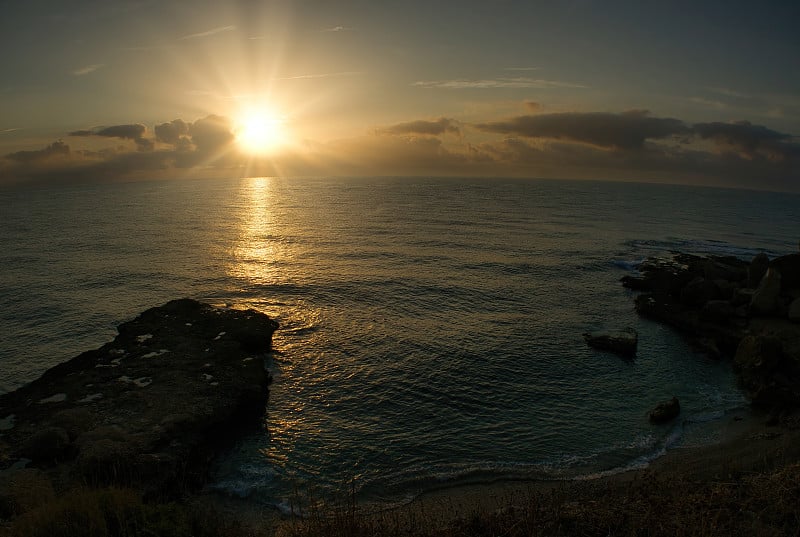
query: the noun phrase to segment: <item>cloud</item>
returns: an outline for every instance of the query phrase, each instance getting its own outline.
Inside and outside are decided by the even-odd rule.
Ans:
[[[154,127],[154,132],[156,136],[156,140],[162,142],[174,145],[178,145],[182,143],[182,140],[187,140],[189,135],[190,125],[181,119],[176,119],[170,122],[159,124]]]
[[[344,26],[338,25],[333,27],[324,29],[323,32],[338,32],[347,31],[352,29]]]
[[[507,67],[503,69],[509,71],[534,71],[540,69],[537,67]]]
[[[314,79],[327,78],[349,76],[356,75],[361,73],[357,71],[346,71],[344,72],[323,73],[313,74],[306,74],[287,77],[278,78],[278,80],[291,80],[310,79]]]
[[[193,142],[201,153],[212,153],[217,151],[230,143],[234,140],[234,136],[231,123],[229,119],[223,116],[215,115],[210,115],[206,117],[196,121],[189,126],[189,133]]]
[[[185,35],[179,38],[179,40],[188,40],[207,37],[221,33],[235,30],[236,26],[232,25],[223,26],[214,28],[206,31]]]
[[[34,150],[20,151],[6,155],[6,159],[20,163],[33,164],[41,163],[56,158],[64,159],[70,157],[70,149],[68,145],[59,140],[40,150]]]
[[[439,176],[534,177],[663,181],[800,191],[800,145],[793,136],[749,122],[687,124],[677,119],[652,117],[646,110],[631,110],[623,113],[591,112],[527,115],[469,126],[450,118],[412,119],[357,137],[323,143],[302,141],[262,158],[238,152],[230,119],[215,114],[193,121],[178,119],[154,125],[152,139],[144,125],[138,123],[73,131],[72,135],[113,139],[146,140],[153,145],[150,151],[136,151],[131,144],[118,144],[101,150],[72,148],[60,140],[39,149],[20,151],[0,157],[0,182],[26,181],[76,181],[198,176],[205,177],[264,175],[435,175]]]
[[[706,107],[718,109],[726,108],[728,105],[718,100],[704,98],[702,97],[692,97],[688,99],[694,103]]]
[[[125,124],[106,127],[99,127],[94,129],[73,131],[67,134],[70,136],[81,137],[93,136],[117,138],[131,140],[135,142],[139,150],[144,151],[153,149],[153,141],[144,137],[147,130],[144,124]]]
[[[592,145],[603,148],[631,150],[641,149],[647,139],[661,139],[676,135],[686,134],[691,131],[683,122],[676,119],[650,117],[646,111],[636,110],[622,113],[585,112],[571,112],[520,116],[500,121],[478,124],[477,128],[484,131],[530,138],[538,138],[562,140]]]
[[[693,132],[701,138],[713,141],[720,148],[724,150],[731,150],[749,159],[760,157],[783,160],[792,157],[798,156],[798,144],[792,143],[793,135],[781,133],[759,125],[754,125],[747,121],[740,121],[731,123],[714,122],[708,123],[698,123],[693,126]]]
[[[524,101],[524,105],[528,110],[533,111],[538,111],[542,109],[543,107],[541,103],[533,101]]]
[[[527,77],[515,77],[511,78],[481,79],[470,80],[464,79],[427,81],[420,81],[414,82],[410,85],[417,87],[448,89],[484,89],[507,88],[527,88],[544,89],[567,88],[585,88],[588,86],[569,82],[535,79]]]
[[[76,76],[83,76],[91,73],[105,66],[102,64],[92,64],[72,71],[72,74]]]
[[[378,130],[379,133],[397,135],[410,135],[414,134],[436,136],[444,134],[451,134],[460,135],[461,131],[456,121],[452,119],[442,117],[435,121],[423,120],[419,120],[397,124]]]

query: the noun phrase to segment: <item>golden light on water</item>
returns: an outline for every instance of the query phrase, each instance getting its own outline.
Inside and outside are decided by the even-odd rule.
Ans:
[[[273,269],[275,261],[281,254],[277,251],[276,242],[271,239],[273,223],[270,204],[272,196],[271,191],[273,184],[271,178],[259,177],[243,180],[241,193],[239,235],[232,252],[231,263],[227,266],[230,275],[246,279],[249,283],[264,284],[274,283],[278,276]]]

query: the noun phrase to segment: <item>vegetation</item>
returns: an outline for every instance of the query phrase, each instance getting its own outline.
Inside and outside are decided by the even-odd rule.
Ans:
[[[726,480],[693,481],[682,478],[659,478],[647,472],[630,482],[601,481],[573,483],[547,491],[530,490],[515,497],[508,497],[504,509],[486,513],[475,512],[466,516],[452,505],[414,504],[405,508],[375,514],[363,513],[353,501],[335,509],[319,507],[318,501],[306,509],[306,517],[282,521],[277,527],[252,528],[225,518],[208,509],[182,503],[145,503],[134,490],[117,488],[81,489],[56,497],[36,483],[21,488],[20,501],[14,504],[14,514],[5,513],[6,523],[0,525],[0,534],[18,537],[126,537],[130,536],[225,537],[272,535],[282,537],[353,536],[475,537],[504,536],[695,536],[740,535],[779,536],[800,534],[800,464],[792,464],[769,472],[732,475]],[[42,492],[37,503],[30,491]]]
[[[288,521],[277,530],[279,537],[354,536],[392,536],[409,535],[417,537],[572,536],[715,536],[719,535],[764,536],[800,535],[800,465],[794,464],[771,472],[733,476],[727,481],[695,482],[680,478],[661,479],[647,473],[630,483],[584,482],[545,492],[530,491],[516,502],[511,499],[507,507],[498,511],[447,520],[445,506],[431,514],[417,507],[375,515],[361,514],[351,506],[327,513],[315,512],[305,519]]]
[[[125,537],[144,536],[205,537],[239,537],[264,535],[264,533],[245,527],[239,523],[225,519],[212,512],[191,507],[181,503],[144,503],[138,493],[130,489],[113,488],[93,489],[71,490],[59,498],[47,497],[39,505],[29,506],[4,526],[0,524],[0,534],[15,537]]]

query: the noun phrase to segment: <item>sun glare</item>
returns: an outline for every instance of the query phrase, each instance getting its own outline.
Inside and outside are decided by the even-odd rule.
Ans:
[[[237,122],[236,139],[237,143],[242,150],[251,154],[265,154],[275,150],[285,142],[285,134],[283,126],[283,121],[278,115],[266,110],[249,110],[242,113]]]

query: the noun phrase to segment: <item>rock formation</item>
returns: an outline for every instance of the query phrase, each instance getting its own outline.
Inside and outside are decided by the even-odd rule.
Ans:
[[[671,400],[659,403],[656,407],[651,410],[648,415],[651,422],[657,424],[667,423],[677,417],[680,413],[680,407],[679,400],[673,396]]]
[[[604,350],[615,353],[626,358],[633,358],[636,354],[638,342],[638,335],[636,331],[632,329],[618,330],[596,331],[582,334],[588,345],[599,350]]]
[[[670,325],[686,335],[699,348],[715,356],[733,359],[740,383],[756,406],[772,409],[800,408],[800,272],[800,254],[793,254],[770,260],[762,253],[749,262],[729,257],[676,254],[670,259],[648,259],[639,266],[640,276],[627,276],[622,279],[623,286],[642,292],[635,301],[638,314]]]
[[[210,459],[243,428],[255,425],[264,413],[270,379],[263,362],[263,353],[269,351],[277,323],[263,314],[250,310],[219,309],[185,298],[150,310],[119,326],[117,338],[96,350],[88,351],[43,373],[42,377],[17,391],[0,396],[0,470],[34,466],[45,472],[60,489],[78,483],[135,487],[151,497],[168,497],[203,484]]]

